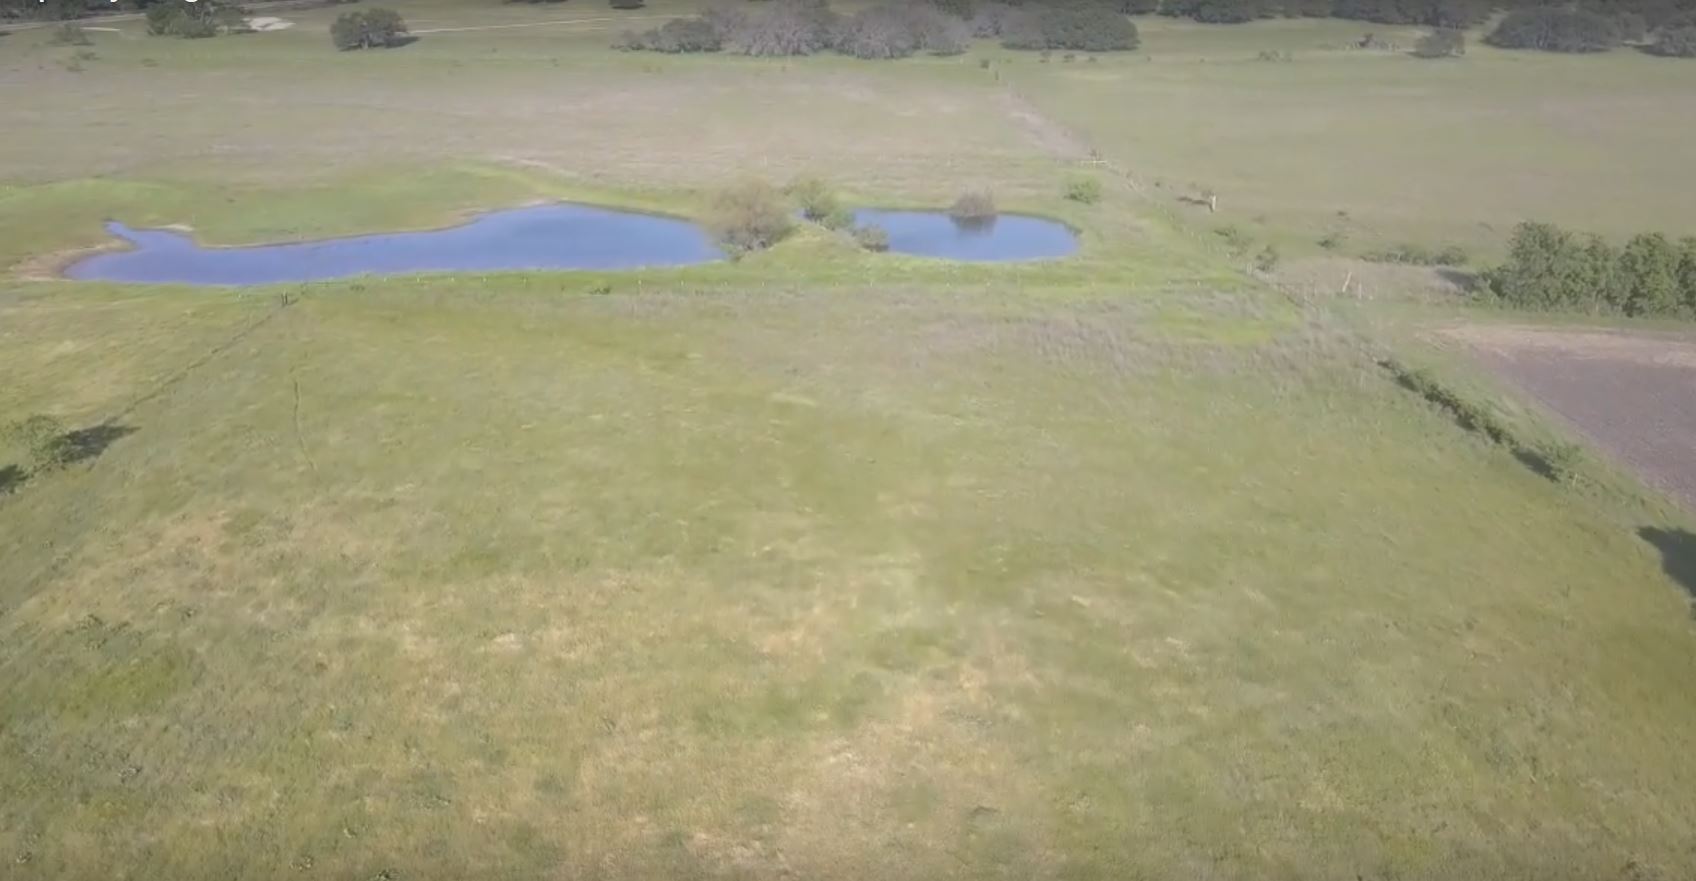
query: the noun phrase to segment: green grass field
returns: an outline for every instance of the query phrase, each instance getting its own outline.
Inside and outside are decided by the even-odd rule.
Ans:
[[[1399,243],[1458,244],[1481,256],[1493,256],[1513,225],[1531,217],[1621,238],[1643,230],[1696,233],[1686,185],[1688,145],[1696,135],[1696,68],[1625,49],[1584,59],[1491,49],[1475,33],[1465,58],[1423,62],[1406,53],[1422,31],[1343,21],[1296,21],[1227,28],[1152,18],[1141,24],[1146,52],[1087,64],[1008,62],[1007,78],[1060,121],[1088,132],[1089,143],[1199,225],[1235,224],[1287,245],[1293,253],[1312,252],[1327,233],[1344,232],[1348,251]],[[1397,42],[1402,52],[1346,49],[1366,31]],[[1220,195],[1220,215],[1180,200],[1210,189]],[[1291,53],[1293,62],[1256,61],[1262,50]]]
[[[1696,873],[1696,640],[1687,593],[1636,530],[1689,528],[1687,517],[1595,459],[1575,485],[1548,481],[1389,380],[1378,358],[1433,359],[1418,324],[1455,307],[1294,301],[1249,274],[1208,228],[1253,211],[1258,239],[1297,242],[1342,208],[1379,236],[1476,239],[1542,206],[1577,226],[1690,228],[1688,201],[1664,182],[1693,67],[1629,57],[1530,59],[1478,51],[1448,67],[1303,50],[1359,30],[1314,22],[1212,30],[1151,21],[1136,57],[1046,64],[984,45],[962,58],[885,63],[657,57],[609,52],[604,6],[438,2],[396,3],[418,31],[577,20],[580,24],[436,31],[396,52],[335,54],[323,33],[334,10],[288,10],[294,30],[185,43],[103,31],[80,72],[35,29],[0,40],[0,423],[40,412],[108,436],[98,455],[11,486],[0,511],[0,879],[899,878],[1678,879]],[[665,271],[418,277],[236,291],[66,282],[49,277],[69,252],[102,244],[101,220],[190,225],[204,242],[228,244],[446,224],[474,210],[562,197],[696,214],[709,190],[745,174],[777,181],[812,170],[867,204],[942,204],[967,185],[1079,227],[1083,251],[1061,263],[992,268],[861,253],[816,229],[741,262]],[[1439,168],[1464,142],[1436,138],[1418,173],[1361,163],[1355,138],[1319,139],[1318,110],[1287,115],[1321,81],[1340,107],[1406,89],[1435,130],[1496,108],[1522,128],[1501,147],[1559,139],[1535,169],[1473,143],[1470,168],[1512,167],[1516,176],[1467,187]],[[1576,82],[1608,113],[1659,124],[1543,130],[1518,96],[1548,108],[1570,99]],[[1191,177],[1219,187],[1224,217],[1194,216],[1170,195]],[[1063,181],[1084,172],[1109,183],[1095,207],[1061,200]],[[1496,402],[1530,436],[1553,431],[1533,408]],[[1417,145],[1367,122],[1362,137],[1406,157]],[[1435,364],[1472,393],[1495,394],[1461,364]],[[1296,48],[1287,65],[1239,58],[1274,43]],[[1593,162],[1610,149],[1648,158],[1623,172]]]

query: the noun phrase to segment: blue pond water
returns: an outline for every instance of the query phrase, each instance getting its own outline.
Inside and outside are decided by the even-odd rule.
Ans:
[[[702,228],[686,220],[573,204],[554,204],[488,213],[455,228],[234,248],[209,248],[198,245],[189,236],[166,230],[136,230],[115,222],[106,227],[133,247],[129,250],[99,254],[74,263],[64,273],[71,279],[127,282],[244,285],[318,281],[364,275],[563,269],[611,270],[698,264],[725,257]],[[985,223],[965,224],[939,212],[863,210],[856,213],[856,222],[886,229],[891,252],[964,261],[1012,261],[1057,258],[1075,252],[1078,242],[1071,229],[1055,221],[1020,215],[1003,215]]]
[[[1039,260],[1063,257],[1074,253],[1078,246],[1077,236],[1069,227],[1056,221],[1024,215],[1004,214],[987,221],[971,223],[957,221],[944,212],[861,210],[854,213],[856,222],[861,225],[882,227],[889,235],[889,251],[913,255],[974,262]]]
[[[365,275],[541,269],[586,269],[605,270],[696,264],[720,259],[724,256],[704,230],[689,221],[582,205],[556,204],[487,213],[462,226],[432,231],[396,233],[309,242],[230,248],[205,248],[186,236],[165,230],[136,230],[111,222],[107,229],[133,246],[133,250],[100,254],[75,263],[65,272],[69,278],[126,282],[243,285],[315,281]]]

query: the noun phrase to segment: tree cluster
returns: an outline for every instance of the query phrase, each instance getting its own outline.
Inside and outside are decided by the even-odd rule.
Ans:
[[[789,207],[781,192],[764,181],[749,179],[733,185],[715,194],[709,207],[707,226],[722,246],[734,256],[770,247],[788,235],[794,226]]]
[[[1138,43],[1135,25],[1106,0],[1052,0],[1042,3],[975,3],[968,0],[930,0],[926,2],[886,2],[843,15],[832,9],[825,0],[775,0],[759,4],[714,6],[698,18],[676,19],[658,28],[624,34],[619,48],[666,52],[710,52],[723,50],[751,56],[785,56],[808,55],[827,50],[866,59],[899,59],[923,52],[946,56],[964,52],[973,36],[1001,37],[1006,46],[1019,49],[1103,51],[1134,48]]]
[[[148,33],[152,35],[188,38],[207,38],[223,33],[243,32],[247,30],[245,13],[240,7],[212,0],[200,0],[193,2],[186,0],[164,0],[147,5],[145,19]]]
[[[863,10],[842,20],[836,28],[833,43],[836,51],[864,59],[885,59],[907,57],[923,50],[938,55],[957,55],[968,49],[971,31],[964,19],[949,15],[934,6],[919,4],[888,3]]]
[[[1091,52],[1130,50],[1139,46],[1139,35],[1135,24],[1121,11],[1106,3],[1082,1],[1078,2],[1045,4],[1025,4],[1006,16],[999,31],[1003,45],[1013,49],[1049,50],[1077,50]]]
[[[1550,224],[1526,222],[1515,229],[1507,262],[1485,273],[1484,281],[1495,295],[1508,304],[1525,308],[1621,313],[1627,315],[1696,315],[1696,236],[1675,241],[1660,233],[1639,234],[1619,248],[1597,235],[1581,236]]]
[[[1647,50],[1653,54],[1669,57],[1696,58],[1696,12],[1668,19],[1660,28],[1655,41],[1647,45]]]
[[[82,0],[0,0],[0,21],[9,20],[61,20],[77,18],[87,14],[87,3]]]
[[[185,0],[0,0],[0,21],[11,19],[38,20],[70,20],[92,15],[110,14],[116,12],[147,12],[156,7],[166,7],[185,4]]]
[[[344,13],[333,22],[330,33],[334,46],[341,50],[395,47],[409,42],[411,38],[403,18],[395,11],[383,8],[375,8],[367,10]]]
[[[1504,48],[1576,53],[1608,51],[1624,42],[1624,34],[1618,19],[1592,10],[1556,8],[1551,7],[1516,11],[1504,17],[1486,39],[1492,45]]]
[[[1613,21],[1628,40],[1667,25],[1668,21],[1696,10],[1696,0],[1119,0],[1114,4],[1131,15],[1151,12],[1215,23],[1236,23],[1276,17],[1330,17],[1380,23],[1454,29],[1481,25],[1497,12],[1546,10],[1590,13]]]
[[[1412,53],[1417,57],[1427,59],[1435,59],[1455,57],[1465,55],[1465,36],[1461,30],[1450,28],[1436,28],[1418,40]]]

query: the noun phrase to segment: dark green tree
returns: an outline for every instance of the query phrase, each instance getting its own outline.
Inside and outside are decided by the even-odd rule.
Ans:
[[[1622,35],[1617,22],[1612,17],[1587,10],[1552,7],[1540,7],[1515,11],[1505,16],[1487,38],[1487,42],[1497,47],[1571,53],[1601,52],[1617,47],[1622,41]]]
[[[1091,52],[1130,50],[1140,45],[1136,24],[1100,0],[1075,0],[1054,5],[1024,5],[1013,12],[1001,26],[1002,44],[1008,48],[1034,50],[1077,50]]]
[[[1461,30],[1446,28],[1438,28],[1421,37],[1414,46],[1413,54],[1417,57],[1427,59],[1436,59],[1460,56],[1465,54],[1465,36]]]
[[[1680,256],[1678,249],[1661,233],[1635,235],[1621,251],[1619,261],[1620,282],[1624,290],[1624,311],[1631,315],[1673,314],[1681,304],[1679,280]]]
[[[1560,308],[1578,305],[1591,296],[1593,274],[1588,271],[1589,262],[1585,253],[1569,233],[1550,224],[1525,221],[1516,227],[1511,239],[1507,261],[1487,274],[1487,281],[1496,294],[1511,305],[1533,308]]]
[[[395,11],[384,8],[375,8],[368,10],[344,13],[333,22],[331,29],[331,39],[336,48],[343,50],[392,47],[405,44],[409,39],[409,32],[403,18]]]
[[[240,7],[212,0],[162,0],[147,7],[145,15],[146,26],[149,34],[187,38],[207,38],[223,33],[245,30],[246,26],[244,14]]]
[[[781,192],[763,181],[746,180],[716,194],[709,208],[708,227],[721,244],[734,255],[770,247],[788,235],[794,226],[788,205]]]
[[[1651,53],[1665,57],[1696,58],[1696,24],[1662,30],[1648,48]]]
[[[1682,301],[1687,311],[1696,313],[1696,237],[1687,237],[1680,240],[1680,257],[1678,277]]]
[[[1593,312],[1608,311],[1624,311],[1629,297],[1629,290],[1623,283],[1623,277],[1620,272],[1619,250],[1600,235],[1591,234],[1586,237],[1579,263],[1580,274],[1570,289],[1562,293],[1567,298],[1560,306]]]
[[[1273,4],[1268,0],[1164,0],[1159,11],[1164,15],[1189,18],[1200,22],[1225,24],[1250,22],[1270,16],[1273,11]]]
[[[970,20],[975,13],[977,5],[976,0],[927,0],[928,4],[934,7],[939,11],[963,20]]]
[[[723,37],[711,20],[697,17],[673,19],[659,28],[640,33],[629,32],[625,34],[621,48],[676,53],[718,52],[722,47]]]

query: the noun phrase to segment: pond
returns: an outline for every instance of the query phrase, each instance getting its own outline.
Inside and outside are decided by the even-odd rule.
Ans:
[[[75,263],[64,273],[71,279],[129,282],[240,285],[318,281],[364,275],[554,269],[612,270],[697,264],[724,258],[706,231],[686,220],[575,204],[552,204],[482,214],[465,225],[439,230],[372,235],[316,241],[229,248],[203,247],[184,234],[163,230],[135,230],[118,223],[108,223],[109,231],[133,245],[131,250],[98,254]]]
[[[1071,228],[1057,221],[1027,215],[1005,214],[979,221],[959,221],[945,212],[862,210],[855,212],[856,224],[880,227],[888,233],[890,252],[971,262],[1022,261],[1060,258],[1075,253],[1079,241]]]
[[[131,249],[97,254],[73,263],[64,274],[77,280],[234,286],[319,281],[367,275],[524,270],[612,270],[693,265],[725,258],[705,229],[687,220],[577,204],[552,204],[486,213],[462,225],[445,229],[240,247],[204,247],[183,233],[163,229],[137,230],[112,221],[106,229],[129,244]],[[957,221],[944,212],[862,210],[855,213],[857,223],[881,227],[888,233],[891,252],[972,262],[1050,259],[1072,254],[1079,244],[1073,230],[1057,221],[1008,213],[976,224]]]

